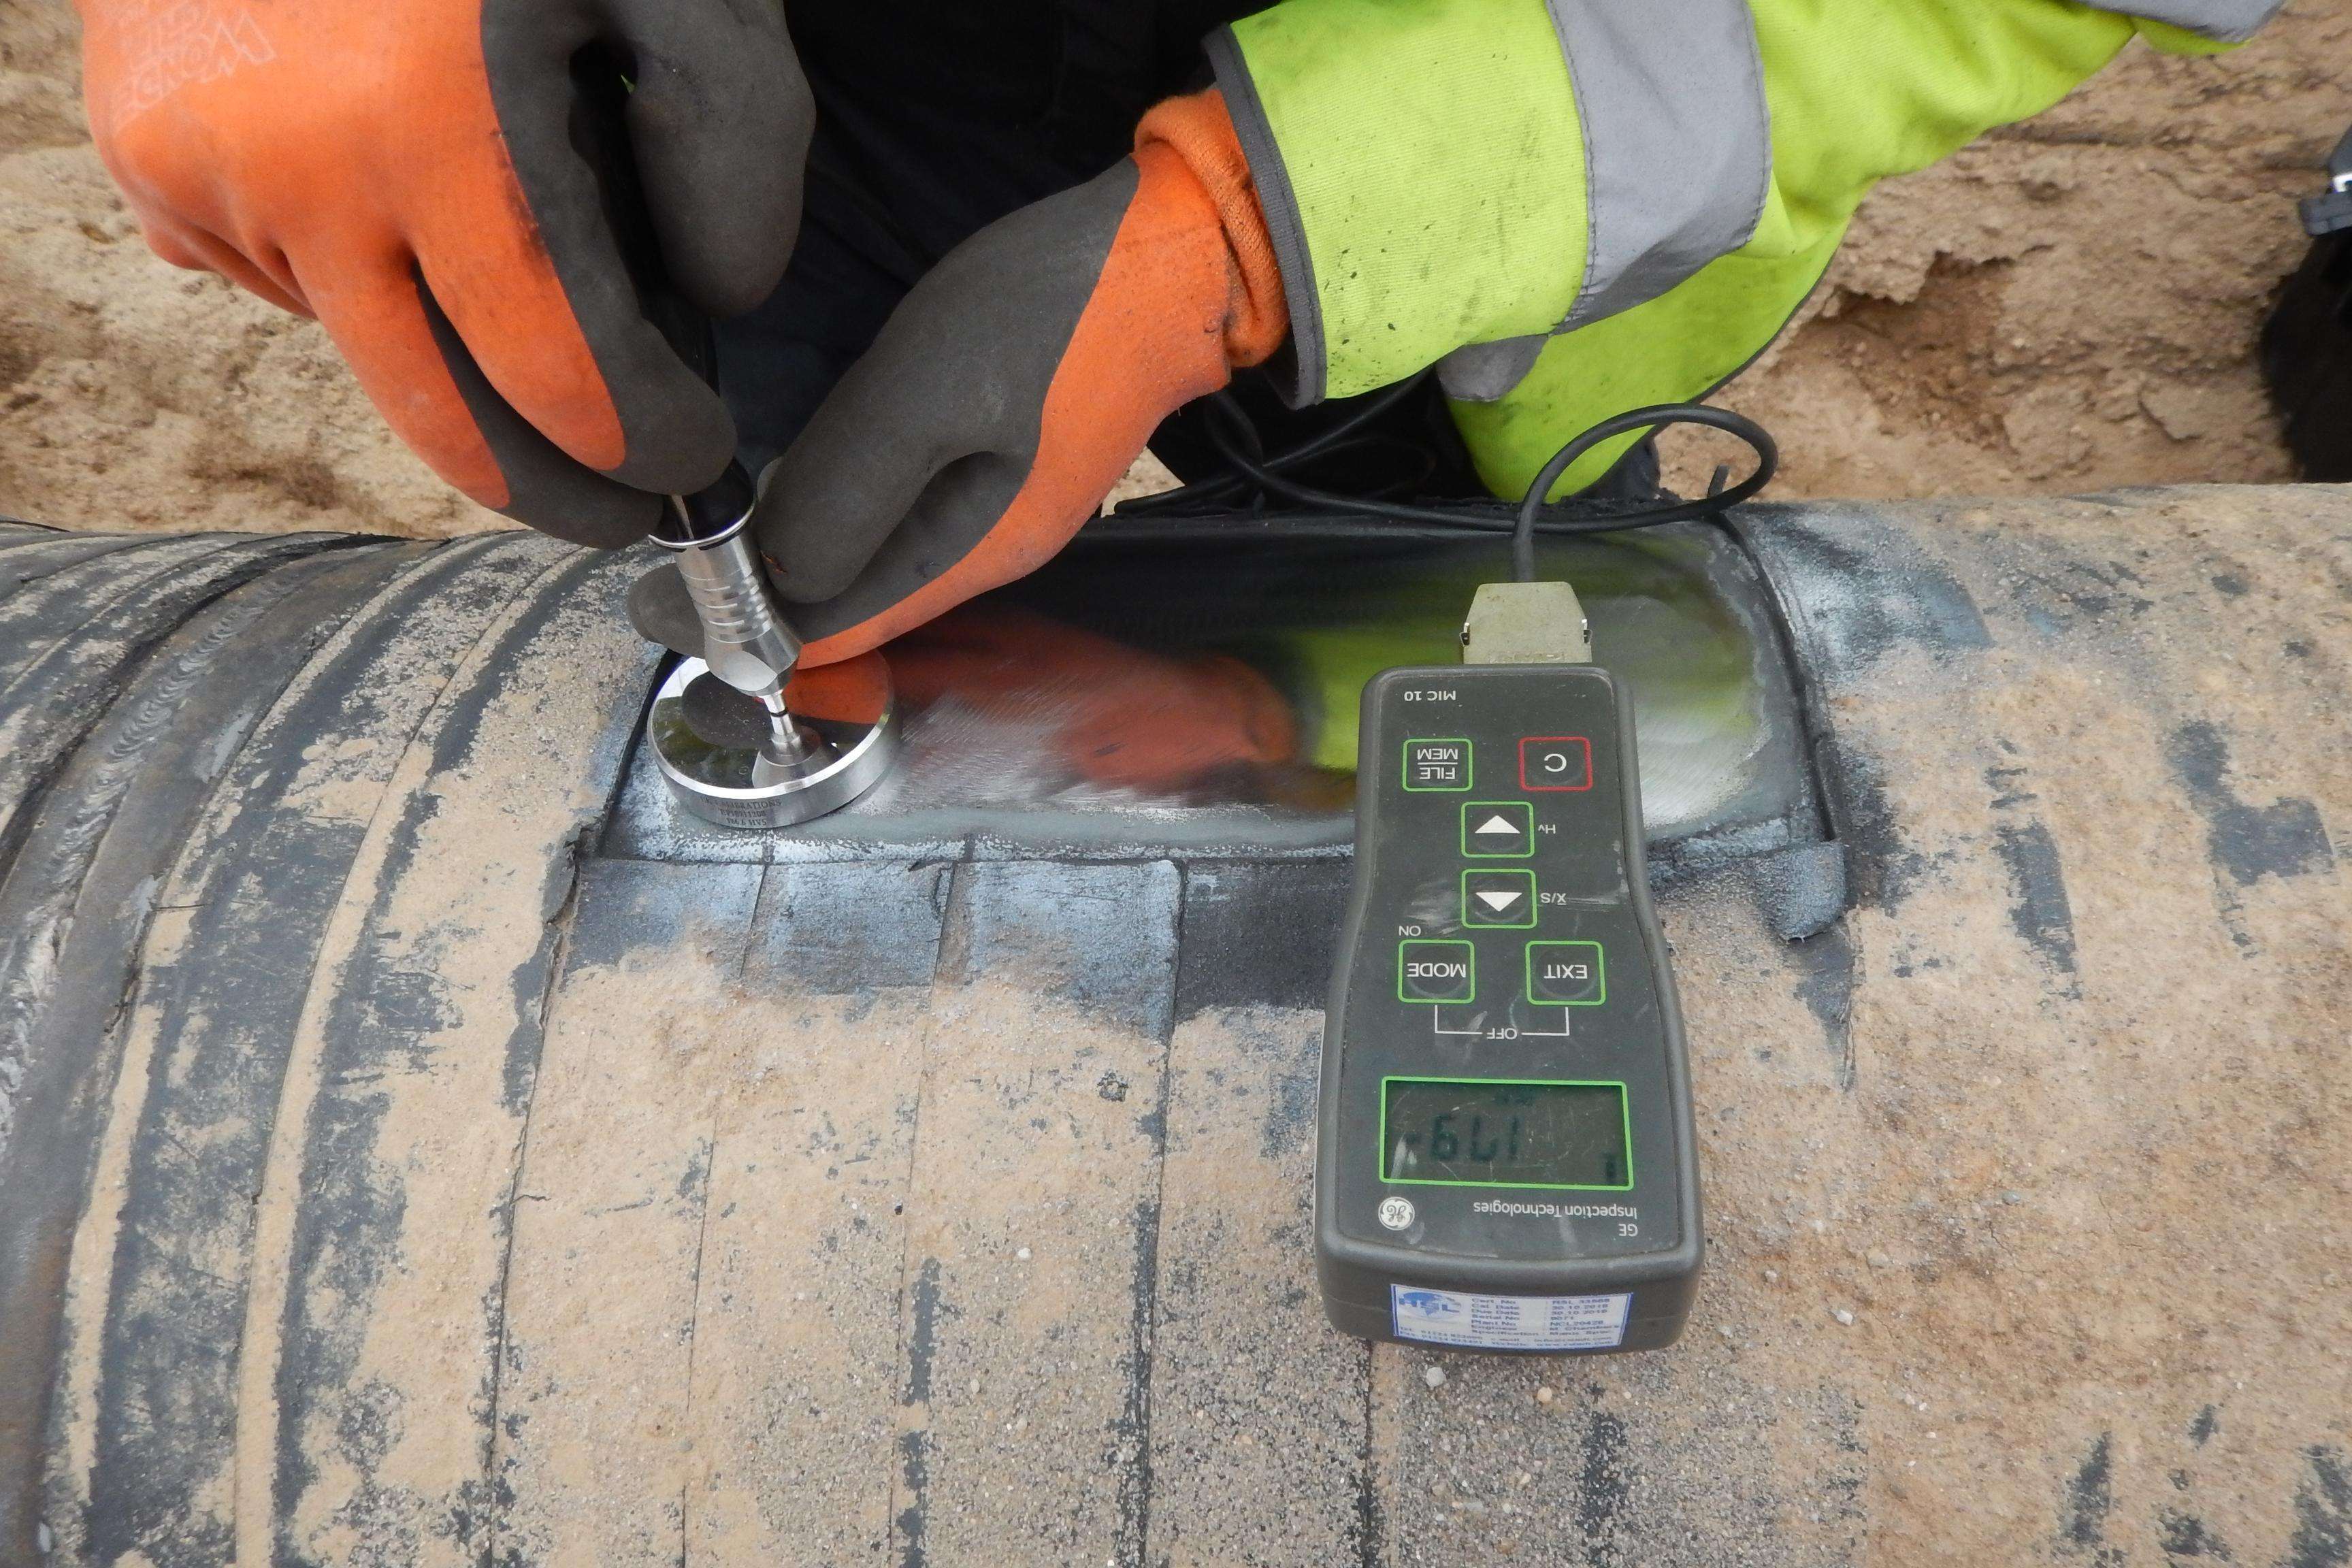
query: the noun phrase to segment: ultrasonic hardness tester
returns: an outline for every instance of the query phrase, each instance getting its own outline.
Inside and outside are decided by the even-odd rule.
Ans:
[[[1355,874],[1337,963],[1322,1061],[1316,1187],[1318,1266],[1326,1312],[1339,1330],[1365,1338],[1501,1352],[1601,1352],[1660,1348],[1679,1337],[1693,1299],[1703,1250],[1688,1067],[1667,950],[1647,893],[1632,704],[1607,669],[1562,658],[1557,638],[1531,662],[1392,668],[1371,679],[1362,695]],[[1570,595],[1563,584],[1516,584],[1480,591]],[[1476,658],[1480,606],[1474,606],[1465,658]],[[1585,650],[1580,611],[1570,656]]]

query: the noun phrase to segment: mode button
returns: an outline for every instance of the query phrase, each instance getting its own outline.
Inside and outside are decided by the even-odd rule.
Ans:
[[[1410,940],[1398,943],[1398,998],[1410,1003],[1466,1003],[1475,998],[1475,948],[1468,941]]]

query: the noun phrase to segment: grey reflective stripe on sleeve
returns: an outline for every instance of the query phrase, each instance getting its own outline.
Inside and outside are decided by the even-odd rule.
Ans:
[[[1635,5],[1607,0],[1547,0],[1566,55],[1586,145],[1590,258],[1582,288],[1560,331],[1624,310],[1663,294],[1711,261],[1746,244],[1761,215],[1770,174],[1769,127],[1758,42],[1746,0],[1645,0]]]
[[[1663,294],[1708,263],[1747,243],[1761,214],[1770,174],[1769,126],[1754,27],[1745,0],[1546,0],[1565,55],[1583,134],[1589,238],[1580,289],[1557,332],[1621,311]],[[1256,184],[1289,303],[1292,332],[1286,353],[1267,368],[1293,407],[1319,401],[1325,390],[1325,335],[1304,227],[1279,153],[1238,44],[1228,28],[1219,28],[1204,44]],[[1479,402],[1501,397],[1526,374],[1541,345],[1540,336],[1459,349],[1441,362],[1441,379],[1451,395]]]
[[[1289,340],[1262,370],[1290,407],[1302,408],[1321,401],[1325,393],[1327,367],[1319,298],[1303,222],[1285,163],[1239,46],[1229,27],[1219,26],[1202,43],[1252,174],[1286,293],[1291,327]]]
[[[1568,64],[1585,145],[1588,231],[1586,269],[1576,300],[1555,334],[1622,311],[1662,295],[1707,264],[1746,244],[1761,215],[1770,178],[1769,123],[1757,40],[1746,0],[1646,0],[1635,6],[1604,0],[1546,0]],[[1465,402],[1493,402],[1507,395],[1530,370],[1546,339],[1539,335],[1469,345],[1441,359],[1438,376],[1448,395]]]
[[[2279,8],[2282,0],[2134,0],[2128,4],[2107,4],[2105,8],[2129,16],[2168,24],[2217,41],[2237,43],[2252,37]]]
[[[1446,396],[1458,401],[1479,403],[1496,402],[1513,389],[1532,369],[1549,335],[1536,334],[1471,344],[1454,351],[1438,361],[1437,376]]]

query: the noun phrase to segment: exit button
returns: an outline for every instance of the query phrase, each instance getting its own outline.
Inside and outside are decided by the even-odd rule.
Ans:
[[[1597,1006],[1605,1002],[1606,985],[1602,943],[1595,942],[1530,942],[1526,949],[1528,1000],[1540,1005]]]

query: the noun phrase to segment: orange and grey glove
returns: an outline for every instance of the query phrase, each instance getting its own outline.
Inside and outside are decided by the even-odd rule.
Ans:
[[[735,430],[718,397],[648,320],[607,205],[612,171],[594,167],[601,89],[612,83],[660,266],[677,294],[710,315],[734,314],[761,302],[782,276],[796,230],[814,102],[772,0],[283,0],[234,6],[170,0],[83,0],[87,106],[98,146],[160,255],[177,265],[215,269],[281,307],[319,318],[397,435],[474,499],[557,535],[598,545],[622,544],[651,529],[664,492],[694,490],[716,479],[734,451]],[[583,60],[599,61],[600,79],[575,79]]]
[[[850,657],[1043,564],[1082,526],[1168,413],[1228,383],[1233,368],[1264,361],[1288,331],[1282,286],[1256,192],[1222,98],[1213,90],[1159,104],[1139,123],[1133,156],[1096,179],[1012,214],[965,241],[922,278],[764,479],[755,522],[760,548],[814,663]]]

